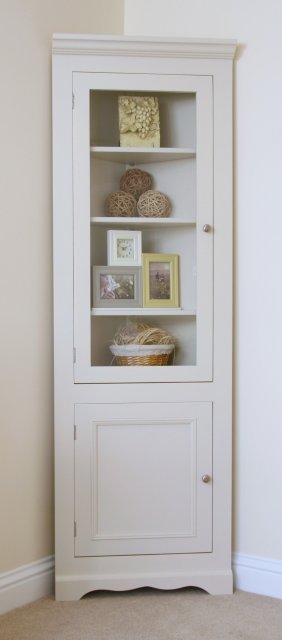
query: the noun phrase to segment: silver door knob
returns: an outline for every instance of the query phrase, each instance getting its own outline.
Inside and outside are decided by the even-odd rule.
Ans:
[[[203,227],[203,231],[207,233],[208,232],[211,230],[211,226],[208,224],[204,224]]]
[[[205,483],[209,483],[211,479],[210,475],[206,474],[202,475],[202,482]]]

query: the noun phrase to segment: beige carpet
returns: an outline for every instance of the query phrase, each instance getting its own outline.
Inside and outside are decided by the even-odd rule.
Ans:
[[[51,597],[42,599],[32,604],[6,614],[0,617],[0,640],[168,640],[282,640],[282,601],[246,593],[238,592],[231,596],[212,596],[200,591],[189,589],[167,592],[148,589],[144,589],[123,593],[96,592],[77,602],[58,603]]]

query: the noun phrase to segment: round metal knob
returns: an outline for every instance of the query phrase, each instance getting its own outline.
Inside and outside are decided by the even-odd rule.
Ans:
[[[208,474],[204,474],[203,476],[202,474],[202,482],[205,483],[209,483],[211,478],[210,477]]]
[[[208,224],[204,224],[203,227],[203,231],[205,232],[209,232],[211,230],[211,226]]]

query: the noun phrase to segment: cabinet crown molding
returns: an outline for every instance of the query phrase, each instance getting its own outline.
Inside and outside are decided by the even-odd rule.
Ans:
[[[163,38],[116,36],[104,36],[73,34],[53,34],[53,54],[68,55],[114,55],[127,56],[162,57],[175,58],[173,57],[188,58],[207,58],[234,59],[237,42],[233,40],[219,39],[221,40],[205,39]]]

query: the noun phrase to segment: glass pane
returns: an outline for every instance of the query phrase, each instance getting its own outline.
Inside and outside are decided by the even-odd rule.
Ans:
[[[178,366],[197,364],[197,316],[196,312],[197,294],[197,244],[196,233],[197,223],[196,200],[197,186],[196,121],[196,93],[154,93],[159,108],[160,128],[160,147],[120,147],[119,114],[119,98],[123,92],[90,90],[90,186],[91,308],[91,366],[119,365],[118,357],[113,355],[110,348],[114,337],[118,334],[118,340],[128,342],[157,342],[157,353],[161,342],[172,341],[171,353],[164,357],[163,364]],[[140,110],[140,104],[145,104],[142,118],[146,116],[147,92],[138,92],[138,97],[146,100],[132,107]],[[126,92],[130,105],[134,102],[137,92]],[[137,118],[131,127],[139,127]]]

